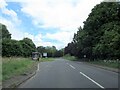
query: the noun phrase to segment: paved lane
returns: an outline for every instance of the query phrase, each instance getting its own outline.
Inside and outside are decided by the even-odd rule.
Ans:
[[[39,63],[37,73],[35,76],[28,80],[26,82],[19,86],[19,88],[118,88],[118,74],[114,72],[109,71],[102,69],[91,66],[80,62],[76,62],[66,60],[59,58],[54,61],[50,62],[45,62]]]

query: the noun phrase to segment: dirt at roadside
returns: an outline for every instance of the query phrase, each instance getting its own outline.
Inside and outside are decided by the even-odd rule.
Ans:
[[[14,76],[9,79],[2,82],[2,88],[14,88],[18,86],[22,83],[24,82],[36,74],[37,66],[38,63],[37,62],[35,63],[27,70],[22,74],[15,76]]]

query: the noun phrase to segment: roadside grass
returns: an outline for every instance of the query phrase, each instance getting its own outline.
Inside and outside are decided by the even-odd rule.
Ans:
[[[120,69],[119,65],[120,67],[120,63],[118,61],[114,60],[98,60],[94,61],[91,61],[87,63],[94,64],[104,66],[112,68]]]
[[[76,56],[72,56],[68,54],[64,56],[63,57],[63,58],[71,61],[79,61],[86,62],[92,64],[103,66],[117,69],[120,69],[120,61],[114,60],[98,60],[90,61],[83,59],[81,59],[81,60],[75,57]]]
[[[76,61],[78,59],[74,56],[72,56],[68,54],[64,56],[63,57],[63,58],[71,61]]]
[[[23,74],[25,71],[31,68],[32,68],[33,64],[37,63],[29,58],[25,58],[19,57],[20,58],[16,57],[11,57],[13,58],[2,58],[2,79],[3,81],[8,79],[14,76]]]
[[[38,61],[43,62],[50,61],[54,61],[56,59],[54,58],[40,58],[40,60]]]

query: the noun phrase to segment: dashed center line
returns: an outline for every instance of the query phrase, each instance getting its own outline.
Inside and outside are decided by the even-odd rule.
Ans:
[[[99,86],[99,87],[104,89],[104,87],[92,79],[83,73],[81,71],[80,74],[81,74],[94,83]]]
[[[68,63],[65,64],[68,64],[71,68],[76,69],[75,67]]]
[[[81,76],[82,75],[91,81],[98,86],[103,89],[106,89],[104,87],[95,81],[91,78],[84,74],[85,73],[80,72]],[[75,67],[68,63],[65,63],[71,67],[71,68],[76,69]],[[38,66],[37,71],[39,71],[39,63]],[[45,66],[48,67],[48,66],[49,65]]]
[[[69,66],[72,67],[74,70],[75,68],[75,67],[71,65]]]

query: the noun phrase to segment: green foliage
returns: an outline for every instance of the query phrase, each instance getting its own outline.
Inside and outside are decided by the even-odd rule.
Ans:
[[[48,54],[48,57],[54,57],[55,55],[55,53],[57,50],[55,46],[49,47],[51,46],[47,46],[46,48],[45,46],[45,50]]]
[[[28,58],[2,58],[2,70],[3,68],[2,74],[3,76],[2,77],[3,81],[12,77],[13,76],[17,75],[24,74],[25,71],[31,68],[32,68],[33,64],[37,63],[33,61]]]
[[[35,51],[36,51],[36,49],[35,45],[32,40],[28,38],[24,38],[24,39],[19,41],[11,39],[11,35],[7,29],[5,25],[4,25],[0,24],[1,25],[2,25],[2,29],[1,27],[0,31],[2,31],[2,44],[0,40],[0,42],[2,45],[2,56],[10,57],[13,56],[22,56],[27,57],[31,56],[31,53]]]
[[[37,46],[37,51],[42,54],[45,53],[47,53],[48,57],[62,57],[63,55],[63,49],[59,50],[57,50],[55,46],[50,47],[50,46],[45,47],[41,46],[39,46],[38,48]]]
[[[9,56],[7,57],[14,56],[21,56],[22,52],[22,48],[20,42],[15,40],[5,39],[3,40],[2,41],[2,56]]]
[[[63,55],[63,50],[58,50],[54,53],[54,57],[62,57]]]
[[[28,38],[24,38],[22,41],[26,43],[26,44],[32,48],[32,50],[35,50],[36,47],[32,40]]]
[[[42,54],[43,53],[45,52],[45,47],[41,46],[39,46],[38,48],[37,46],[37,51]]]
[[[99,58],[104,59],[115,59],[120,58],[120,24],[120,3],[116,2],[109,2],[111,3],[102,2],[94,7],[88,17],[84,23],[84,27],[82,28],[80,27],[77,32],[74,36],[73,41],[66,46],[68,47],[65,47],[65,54],[70,54],[76,56],[80,58],[83,58],[85,54],[86,56],[86,58],[91,59],[91,60]]]
[[[8,56],[6,57],[17,56],[22,56],[27,57],[31,56],[31,54],[34,50],[35,52],[35,48],[36,49],[34,44],[30,45],[27,43],[25,43],[27,42],[23,40],[19,41],[15,40],[10,39],[12,40],[8,39],[4,39],[3,41],[2,39],[2,56]]]
[[[115,60],[110,61],[112,60],[99,60],[97,61],[93,61],[89,62],[89,63],[97,65],[103,66],[107,67],[106,66],[108,67],[120,69],[120,67],[117,66],[119,66],[119,62]]]
[[[6,26],[0,23],[0,33],[1,31],[0,36],[0,40],[1,38],[4,39],[11,39],[11,35],[7,29]]]
[[[35,45],[32,40],[28,38],[24,38],[24,39],[19,41],[22,47],[23,52],[22,52],[24,57],[28,57],[31,56],[31,53],[36,51],[36,49]]]
[[[77,60],[75,56],[71,56],[70,54],[65,54],[67,55],[63,56],[64,59],[73,61]]]
[[[105,59],[106,58],[116,58],[116,59],[120,57],[120,45],[119,47],[120,43],[120,25],[119,27],[120,23],[120,22],[112,22],[105,24],[100,28],[104,30],[103,37],[102,35],[98,44],[95,44],[97,45],[93,48],[93,52],[94,54],[98,52],[98,55],[103,55]]]
[[[53,61],[56,59],[54,58],[41,58],[40,61],[41,62]]]

